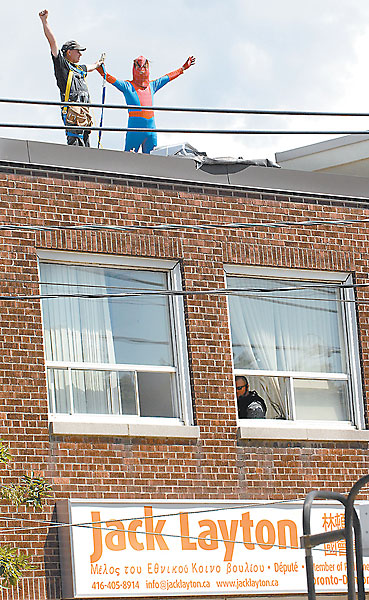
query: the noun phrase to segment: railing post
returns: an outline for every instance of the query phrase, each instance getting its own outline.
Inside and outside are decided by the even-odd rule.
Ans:
[[[365,592],[363,566],[362,551],[361,526],[354,508],[354,502],[362,487],[369,483],[369,474],[357,481],[352,488],[348,496],[345,511],[345,532],[346,544],[347,566],[348,590],[348,600],[355,600],[355,579],[354,556],[354,552],[353,527],[355,530],[355,544],[356,564],[358,591],[359,600],[365,599]]]
[[[305,560],[307,581],[308,595],[309,600],[316,600],[314,577],[314,572],[312,552],[312,548],[321,543],[320,539],[327,534],[318,534],[318,536],[311,536],[311,525],[310,521],[312,505],[315,499],[328,500],[334,500],[341,503],[346,507],[347,499],[344,495],[329,491],[319,490],[317,491],[312,491],[306,496],[303,507],[303,532],[304,536],[301,540],[302,544],[305,549]],[[328,537],[340,539],[345,536],[342,529],[337,534],[334,532],[329,532],[337,535]],[[320,535],[319,539],[316,538]]]

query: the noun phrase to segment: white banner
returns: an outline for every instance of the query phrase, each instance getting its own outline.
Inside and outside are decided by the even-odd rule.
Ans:
[[[228,594],[260,594],[307,593],[304,550],[299,549],[302,532],[302,504],[259,504],[250,502],[175,502],[87,502],[70,500],[60,503],[58,510],[59,519],[76,526],[60,528],[64,596],[71,597],[103,597],[158,596]],[[347,579],[344,540],[323,546],[313,551],[317,592],[337,592],[346,590]],[[344,524],[344,514],[337,504],[317,503],[312,512],[312,534],[342,528]],[[365,563],[364,572],[369,582],[369,564]]]

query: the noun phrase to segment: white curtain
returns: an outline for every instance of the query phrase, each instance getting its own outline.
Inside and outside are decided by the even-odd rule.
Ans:
[[[261,315],[257,300],[245,303],[246,298],[232,295],[229,299],[234,363],[235,369],[278,370],[277,351],[273,315],[270,311]],[[278,377],[258,377],[258,393],[265,399],[267,406],[267,418],[287,417],[287,400],[284,386]],[[237,286],[229,284],[231,288]]]
[[[108,299],[61,298],[43,300],[43,313],[46,360],[79,363],[115,363],[115,357]],[[119,412],[119,390],[116,373],[97,371],[72,370],[74,412],[101,413]],[[87,286],[104,286],[95,290],[95,292],[105,293],[105,282],[104,271],[100,268],[41,263],[41,281],[68,285],[52,285],[42,284],[42,294],[51,294],[94,293],[94,289]],[[61,404],[60,408],[66,410],[68,395],[68,379],[66,375],[58,372],[54,382],[56,398]]]
[[[294,288],[302,284],[295,282],[235,277],[228,277],[229,288],[260,289],[260,293],[247,296],[233,295],[229,298],[234,364],[236,369],[308,372],[342,372],[344,367],[341,349],[343,343],[341,321],[337,299],[337,290],[317,289],[301,290],[293,289],[289,292],[268,292],[267,290],[290,287]],[[268,407],[267,417],[287,416],[286,392],[284,382],[280,378],[264,377],[260,379],[260,385],[266,396]]]

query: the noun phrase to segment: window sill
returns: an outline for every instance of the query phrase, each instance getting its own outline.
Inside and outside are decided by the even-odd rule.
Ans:
[[[197,439],[200,435],[200,431],[198,426],[190,426],[167,424],[119,423],[88,421],[55,420],[50,423],[50,433],[55,435],[92,436],[115,437],[149,437],[162,438],[185,439]]]
[[[286,422],[282,423],[265,420],[256,421],[245,424],[239,424],[239,439],[244,440],[250,439],[269,440],[281,440],[326,441],[368,442],[369,442],[369,430],[358,430],[351,426],[344,424],[341,426],[334,426],[330,423],[326,424],[313,425],[309,424],[304,426],[300,423]]]

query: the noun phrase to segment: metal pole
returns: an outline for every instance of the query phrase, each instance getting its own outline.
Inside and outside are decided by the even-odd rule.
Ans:
[[[346,547],[347,561],[348,595],[348,600],[355,600],[355,581],[354,558],[354,543],[352,530],[355,526],[354,519],[354,502],[362,487],[369,483],[369,475],[366,475],[359,480],[352,488],[348,496],[345,512]],[[358,583],[359,600],[365,599],[364,580],[362,557],[361,528],[358,522],[358,527],[360,540],[357,539],[357,535],[355,533],[356,549],[356,560]]]
[[[341,530],[329,532],[323,534],[311,535],[311,525],[310,521],[312,505],[315,499],[328,500],[334,500],[341,503],[346,507],[347,500],[344,495],[329,491],[320,490],[310,492],[305,499],[303,509],[303,529],[304,537],[302,541],[305,549],[305,559],[307,579],[308,596],[309,600],[316,600],[314,576],[314,570],[312,552],[313,547],[320,544],[324,541],[335,541],[343,538],[345,534],[345,530]]]
[[[102,129],[103,123],[103,114],[105,101],[106,89],[106,79],[107,75],[106,70],[103,61],[101,65],[104,74],[102,88],[102,105],[101,112],[100,125],[100,129],[98,135],[98,143],[97,147],[100,148],[101,146]],[[101,58],[101,59],[105,60],[105,54],[104,52]]]

